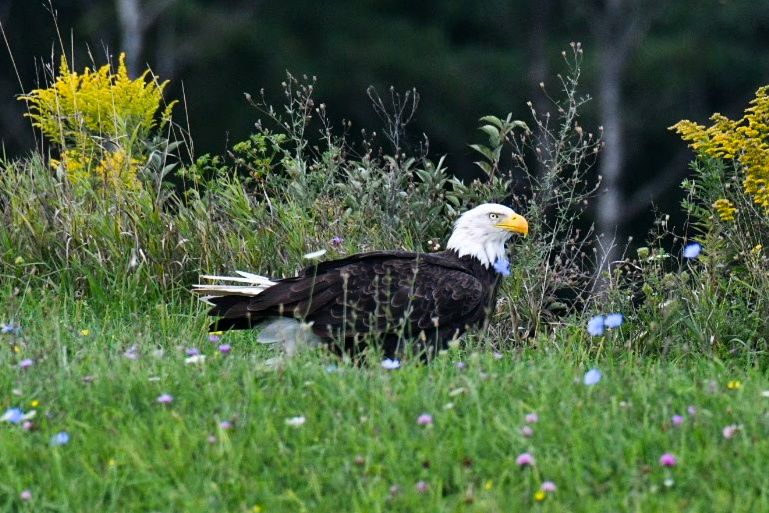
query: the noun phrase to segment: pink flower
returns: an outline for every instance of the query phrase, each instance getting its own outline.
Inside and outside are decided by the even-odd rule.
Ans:
[[[682,425],[684,421],[684,417],[680,415],[677,414],[672,416],[671,421],[671,422],[674,427],[678,427]]]
[[[731,439],[736,434],[739,429],[739,425],[733,424],[727,426],[723,428],[722,433],[724,438],[729,439]]]
[[[516,464],[522,467],[530,466],[535,464],[535,460],[533,456],[529,453],[521,453],[516,459]]]
[[[30,367],[34,364],[34,360],[28,358],[19,362],[18,366],[22,369],[26,369]]]
[[[32,495],[30,490],[26,489],[21,492],[19,496],[22,501],[27,502],[31,500],[32,499]]]
[[[233,429],[232,428],[233,426],[231,422],[227,420],[222,420],[224,421],[220,421],[219,424],[220,429],[225,430]]]
[[[534,431],[530,426],[526,425],[524,425],[520,430],[521,435],[528,438],[534,435]]]
[[[429,487],[428,483],[422,480],[421,480],[416,483],[416,489],[418,493],[425,493],[428,491]]]
[[[422,413],[417,419],[417,424],[423,426],[433,425],[433,419],[432,415],[426,413]]]
[[[528,425],[529,424],[537,423],[539,419],[537,413],[533,412],[528,414],[525,417],[525,421]]]
[[[672,467],[676,465],[677,463],[677,459],[673,454],[669,453],[664,453],[660,458],[659,462],[663,466],[668,467]]]
[[[220,339],[220,337],[218,335],[214,334],[209,334],[208,339],[211,343],[217,343]]]
[[[554,482],[550,481],[546,481],[541,484],[541,485],[540,489],[545,492],[550,493],[555,492],[557,488]]]
[[[231,349],[231,345],[229,344],[222,344],[218,346],[218,350],[223,354],[227,354],[230,353]]]
[[[158,403],[165,404],[169,404],[173,402],[174,398],[169,394],[165,393],[158,396],[157,401]]]
[[[31,431],[34,429],[34,425],[31,421],[27,420],[26,420],[22,423],[22,427],[24,431]]]
[[[693,416],[697,414],[697,409],[695,406],[691,405],[689,407],[688,405],[687,411],[690,416]]]

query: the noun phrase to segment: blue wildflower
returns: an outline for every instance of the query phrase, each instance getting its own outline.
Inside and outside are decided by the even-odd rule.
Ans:
[[[493,266],[496,272],[500,274],[504,277],[510,276],[511,273],[510,268],[510,264],[506,257],[498,257],[496,261],[494,262]]]
[[[688,259],[692,259],[697,258],[700,254],[702,250],[702,246],[698,243],[694,242],[696,243],[691,243],[686,246],[683,251],[683,256]]]
[[[63,431],[58,433],[51,438],[50,445],[53,446],[62,446],[68,444],[70,440],[70,435],[66,432]]]
[[[598,336],[603,335],[605,327],[605,317],[602,315],[598,315],[593,317],[588,321],[587,325],[587,329],[588,333],[592,336]]]
[[[12,322],[0,324],[0,334],[13,334],[17,336],[21,335],[21,326],[17,325]]]
[[[0,421],[8,422],[14,424],[19,424],[23,419],[24,415],[23,411],[19,408],[10,408],[0,417]]]
[[[606,316],[604,322],[604,327],[612,329],[617,328],[623,324],[624,318],[621,313],[611,313]]]
[[[583,379],[583,383],[588,386],[596,385],[602,378],[602,374],[600,370],[596,368],[592,368],[586,372]]]
[[[401,364],[399,360],[397,359],[388,359],[390,358],[383,360],[381,363],[381,367],[384,369],[388,370],[392,370],[400,368]]]

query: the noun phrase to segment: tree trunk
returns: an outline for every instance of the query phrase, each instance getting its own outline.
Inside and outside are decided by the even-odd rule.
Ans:
[[[600,172],[602,179],[601,194],[598,199],[597,226],[598,235],[601,239],[599,245],[599,271],[605,270],[617,257],[615,242],[621,238],[622,234],[620,225],[622,198],[621,182],[624,160],[624,146],[621,84],[623,63],[621,57],[610,43],[601,50],[600,61],[599,104],[600,116],[604,130],[603,135],[604,146],[600,162]]]
[[[121,49],[126,55],[126,66],[130,76],[135,78],[140,73],[140,65],[144,44],[144,29],[141,10],[140,0],[116,0],[117,15],[121,33]]]
[[[531,18],[528,44],[531,57],[529,67],[529,79],[531,86],[531,100],[538,117],[544,117],[551,109],[552,105],[540,85],[546,82],[550,69],[547,48],[547,44],[549,32],[549,23],[552,0],[543,0],[531,4]],[[537,159],[536,177],[541,181],[545,178],[548,165],[546,160]],[[549,157],[552,152],[546,137],[538,137],[536,144],[542,149],[542,155]]]

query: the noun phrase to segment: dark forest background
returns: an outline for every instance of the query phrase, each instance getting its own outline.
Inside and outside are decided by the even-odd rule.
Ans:
[[[668,127],[684,117],[703,123],[714,111],[737,117],[760,85],[769,83],[769,2],[750,0],[605,0],[601,1],[567,0],[512,1],[492,0],[327,0],[237,1],[179,0],[0,0],[0,18],[10,51],[0,55],[0,137],[6,156],[21,156],[35,147],[35,138],[16,95],[39,86],[44,77],[43,66],[59,60],[61,36],[68,55],[74,53],[76,71],[126,50],[134,76],[148,65],[163,79],[171,79],[168,97],[185,99],[195,153],[221,153],[250,133],[258,113],[247,105],[242,92],[257,93],[262,88],[278,102],[286,72],[318,76],[317,95],[335,121],[350,120],[355,128],[377,129],[381,124],[366,94],[367,85],[404,90],[415,86],[422,98],[409,136],[416,145],[427,133],[432,155],[447,154],[450,169],[461,177],[475,173],[469,143],[482,141],[477,119],[484,115],[513,113],[514,118],[529,119],[527,100],[541,113],[551,107],[538,84],[543,81],[552,96],[560,94],[556,74],[564,70],[561,52],[573,41],[581,41],[585,52],[583,91],[592,95],[581,124],[589,129],[604,126],[606,146],[596,172],[603,176],[602,194],[592,213],[601,233],[644,235],[654,217],[654,207],[675,214],[680,197],[679,182],[686,176],[691,153]],[[176,109],[176,121],[186,126],[184,106]]]

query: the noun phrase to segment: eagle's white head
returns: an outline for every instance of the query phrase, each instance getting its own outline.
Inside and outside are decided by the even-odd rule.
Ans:
[[[493,264],[497,259],[505,257],[505,243],[515,232],[524,235],[528,235],[528,223],[525,218],[517,214],[510,208],[499,204],[487,203],[478,206],[464,213],[457,219],[451,236],[447,244],[447,249],[455,251],[459,257],[467,255],[475,257],[486,267]]]

